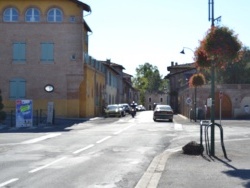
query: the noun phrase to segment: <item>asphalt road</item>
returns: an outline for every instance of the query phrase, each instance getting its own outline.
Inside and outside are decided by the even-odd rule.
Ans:
[[[162,177],[168,157],[165,153],[167,151],[177,151],[189,141],[194,139],[199,140],[199,127],[198,123],[191,122],[180,116],[174,116],[174,123],[168,122],[154,122],[152,118],[152,111],[146,111],[144,112],[139,112],[135,118],[128,116],[120,118],[95,118],[89,121],[73,124],[70,126],[63,126],[23,129],[5,129],[0,131],[0,187],[15,187],[36,188],[43,187],[52,188],[56,187],[65,188],[71,187],[82,188],[141,188],[145,185],[151,185],[152,188],[157,186],[164,187],[164,178]],[[227,121],[225,138],[236,138],[239,134],[247,136],[247,134],[242,127],[248,121]],[[160,173],[157,172],[158,168],[163,168]]]
[[[139,112],[135,118],[128,116],[121,118],[100,118],[66,127],[62,130],[58,131],[54,128],[43,128],[46,130],[36,129],[11,129],[0,134],[0,152],[1,156],[0,161],[1,172],[0,177],[0,187],[24,187],[28,188],[51,187],[98,187],[106,187],[110,188],[115,187],[134,187],[142,176],[155,156],[165,150],[169,144],[171,139],[176,136],[174,124],[169,122],[161,122],[155,123],[152,119],[152,112]]]

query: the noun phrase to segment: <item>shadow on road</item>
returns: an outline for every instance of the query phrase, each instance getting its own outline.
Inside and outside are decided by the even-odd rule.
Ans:
[[[222,172],[229,176],[242,179],[243,180],[247,180],[248,182],[244,185],[246,188],[250,188],[250,169],[233,169],[235,170],[230,170]]]
[[[233,170],[223,171],[224,175],[225,174],[232,177],[239,178],[243,180],[249,181],[244,185],[246,188],[250,188],[250,169],[239,169],[234,166],[233,166],[227,162],[215,156],[214,158],[219,161],[226,165],[228,167],[232,169]],[[227,160],[230,162],[231,162],[231,160]]]

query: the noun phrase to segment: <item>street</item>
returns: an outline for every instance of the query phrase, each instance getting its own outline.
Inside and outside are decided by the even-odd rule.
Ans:
[[[0,187],[14,187],[37,188],[41,187],[52,188],[56,187],[65,188],[71,187],[92,188],[126,188],[141,187],[145,182],[148,183],[155,173],[148,170],[154,163],[158,164],[157,161],[163,152],[167,150],[179,151],[185,144],[193,139],[199,140],[199,128],[198,123],[191,122],[180,116],[174,115],[174,122],[154,122],[152,118],[154,112],[150,111],[138,112],[134,119],[130,115],[120,118],[97,118],[81,123],[66,127],[63,130],[55,128],[46,128],[42,131],[37,131],[35,128],[30,131],[17,131],[9,130],[0,133],[0,166],[1,170],[0,177]],[[227,122],[227,127],[225,127],[225,139],[244,137],[250,137],[249,133],[242,128],[245,124],[249,129],[248,121],[242,121],[236,124],[233,120],[231,124]],[[151,186],[156,187],[161,177],[157,176]],[[219,140],[218,136],[215,137]]]

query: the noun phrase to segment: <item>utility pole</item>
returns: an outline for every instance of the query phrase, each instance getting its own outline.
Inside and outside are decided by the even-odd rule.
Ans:
[[[214,156],[215,154],[215,137],[214,139],[215,131],[215,124],[214,126],[215,120],[215,63],[213,58],[212,57],[211,74],[211,96],[212,100],[211,113],[211,146],[210,155]],[[209,22],[211,19],[211,28],[215,27],[214,26],[214,0],[209,0]]]

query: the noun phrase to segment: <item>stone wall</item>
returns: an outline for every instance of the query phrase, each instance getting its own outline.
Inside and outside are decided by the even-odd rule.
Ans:
[[[215,85],[215,108],[216,118],[220,117],[219,116],[220,108],[221,103],[221,118],[250,118],[250,109],[249,111],[250,104],[250,85],[230,84],[225,84],[223,85]],[[194,109],[195,93],[195,88],[185,88],[179,92],[178,103],[181,114],[182,114],[188,117],[191,109]],[[196,94],[197,92],[196,99],[196,107],[203,110],[204,112],[206,111],[207,99],[210,98],[211,89],[211,85],[205,85],[201,87],[197,87]],[[208,119],[210,113],[209,106],[205,114]],[[187,104],[187,98],[190,98],[192,100],[191,105]],[[222,92],[221,102],[220,100],[220,92]]]

